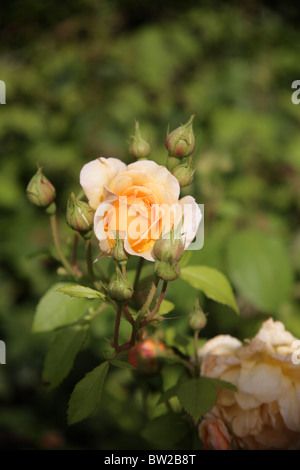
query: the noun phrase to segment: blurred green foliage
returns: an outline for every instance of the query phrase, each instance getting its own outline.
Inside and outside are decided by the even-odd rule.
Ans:
[[[91,448],[106,449],[171,448],[172,443],[149,442],[141,432],[149,420],[166,412],[166,404],[157,405],[160,390],[166,390],[176,383],[182,372],[181,367],[165,366],[160,377],[115,368],[109,374],[99,410],[90,420],[67,428],[65,414],[68,398],[75,383],[104,357],[105,337],[111,338],[114,318],[109,308],[93,322],[87,350],[79,354],[72,375],[55,391],[46,394],[41,382],[42,365],[50,338],[44,333],[32,335],[31,330],[36,303],[57,277],[48,221],[43,213],[29,204],[25,197],[25,188],[38,162],[57,189],[61,236],[71,246],[73,236],[64,219],[67,199],[71,191],[79,192],[79,172],[83,164],[98,156],[117,157],[129,163],[128,136],[133,133],[135,116],[139,120],[143,134],[151,143],[153,160],[165,165],[166,153],[164,144],[168,123],[172,130],[196,111],[194,126],[196,136],[196,173],[193,185],[184,189],[183,194],[192,194],[199,203],[205,203],[205,242],[203,250],[192,252],[189,264],[199,263],[222,270],[233,283],[241,313],[239,318],[228,308],[201,297],[202,306],[209,315],[203,338],[226,332],[242,338],[254,335],[263,320],[270,315],[280,320],[300,338],[300,226],[300,108],[291,102],[291,83],[299,77],[299,31],[292,6],[265,2],[225,3],[189,2],[155,2],[78,0],[74,2],[42,2],[28,0],[1,5],[0,79],[6,82],[6,104],[0,110],[1,165],[0,182],[1,233],[0,242],[0,338],[7,344],[7,365],[0,365],[0,448]],[[170,316],[179,318],[164,322],[168,335],[181,348],[181,332],[190,333],[186,316],[193,307],[196,291],[181,279],[171,284],[167,298],[176,305]],[[199,444],[182,440],[179,448],[194,448]],[[128,333],[123,324],[124,339]]]

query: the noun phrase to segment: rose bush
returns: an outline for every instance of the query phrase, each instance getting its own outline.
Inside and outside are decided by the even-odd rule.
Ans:
[[[182,239],[185,249],[189,246],[196,234],[202,216],[199,208],[192,196],[186,196],[179,200],[180,187],[177,179],[164,167],[159,165],[152,161],[138,161],[127,166],[119,160],[114,158],[98,158],[88,163],[82,168],[80,176],[80,183],[88,199],[90,206],[95,210],[94,225],[94,232],[99,241],[100,249],[103,255],[109,255],[115,243],[117,233],[124,241],[124,247],[128,254],[139,256],[154,262],[152,250],[155,241],[162,236],[166,236],[182,221],[179,235]]]
[[[198,354],[202,361],[201,368],[202,375],[225,380],[233,384],[238,388],[236,392],[223,389],[219,391],[217,403],[211,411],[200,424],[199,433],[205,447],[209,448],[209,443],[221,449],[229,446],[228,430],[232,430],[239,445],[247,449],[287,449],[300,447],[300,365],[293,364],[292,357],[297,343],[295,338],[286,330],[281,322],[270,319],[264,323],[256,336],[244,346],[239,340],[228,335],[220,335],[208,341]]]
[[[204,292],[205,296],[238,311],[230,284],[222,272],[210,267],[180,263],[186,249],[201,249],[203,232],[196,234],[203,214],[192,196],[180,197],[180,188],[191,182],[194,173],[193,152],[195,142],[192,132],[192,116],[188,122],[186,148],[183,126],[173,132],[165,167],[148,160],[138,161],[127,166],[116,158],[98,158],[84,165],[80,173],[80,182],[89,202],[84,202],[73,193],[69,196],[66,213],[66,221],[73,234],[73,245],[70,251],[70,235],[66,240],[66,250],[61,244],[55,203],[42,205],[49,219],[57,262],[61,264],[57,271],[60,277],[47,291],[37,306],[33,329],[36,333],[51,332],[53,338],[46,356],[42,376],[43,382],[49,391],[58,387],[69,374],[79,351],[88,345],[86,339],[90,329],[92,337],[100,326],[99,363],[74,386],[68,405],[68,424],[73,425],[91,416],[97,410],[105,383],[109,388],[111,368],[126,368],[135,369],[129,384],[137,383],[136,391],[129,386],[129,394],[142,397],[143,414],[147,417],[144,438],[148,440],[147,426],[157,426],[156,418],[148,424],[147,398],[149,388],[155,390],[155,400],[160,393],[160,404],[176,396],[180,405],[174,409],[165,406],[166,413],[158,417],[160,437],[173,446],[185,442],[194,442],[194,425],[205,411],[209,411],[217,398],[217,386],[211,385],[211,380],[195,379],[199,373],[199,361],[193,365],[189,360],[190,354],[197,355],[199,331],[206,325],[206,317],[198,301],[194,300],[194,307],[186,321],[194,331],[194,339],[190,338],[182,322],[179,326],[179,337],[176,326],[161,327],[163,320],[175,320],[176,317],[164,317],[179,305],[175,305],[183,295],[175,296],[174,303],[165,299],[169,283],[180,277],[194,288]],[[130,153],[136,157],[144,156],[151,150],[141,141],[136,120],[136,131]],[[43,191],[38,184],[34,186],[36,197],[32,198],[32,191],[27,191],[28,199],[35,204]],[[92,239],[93,229],[99,242],[101,255],[93,254]],[[195,392],[195,385],[210,391],[201,400],[201,407]],[[169,380],[162,380],[160,374],[166,374],[175,384],[170,391],[164,389]],[[98,269],[94,270],[93,259],[109,256]],[[141,262],[127,264],[130,255],[140,256],[140,261],[149,260],[149,264]],[[184,162],[174,167],[174,154],[183,158]],[[219,436],[223,446],[227,444],[219,431]],[[111,339],[101,335],[107,331]],[[42,177],[39,169],[38,180]]]

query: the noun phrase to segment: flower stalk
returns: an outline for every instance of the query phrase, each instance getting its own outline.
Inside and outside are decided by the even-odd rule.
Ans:
[[[93,268],[92,254],[91,245],[91,240],[89,239],[90,240],[86,240],[85,246],[86,250],[86,260],[88,273],[90,280],[94,283],[96,279],[95,280],[95,276]]]
[[[160,296],[158,300],[156,305],[153,310],[147,317],[142,324],[142,326],[144,326],[150,323],[155,316],[158,311],[165,296],[168,283],[168,281],[164,281],[163,284]]]
[[[77,276],[74,270],[69,262],[64,255],[62,251],[59,239],[57,223],[56,214],[52,214],[51,216],[50,214],[50,222],[53,239],[55,247],[61,262],[68,273],[73,276]]]

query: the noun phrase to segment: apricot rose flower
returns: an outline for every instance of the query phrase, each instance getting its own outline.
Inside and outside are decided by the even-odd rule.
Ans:
[[[178,181],[165,167],[148,160],[138,161],[127,166],[119,160],[114,158],[98,158],[84,165],[80,174],[80,183],[85,192],[91,207],[95,210],[94,225],[94,232],[99,241],[100,249],[103,255],[109,255],[114,244],[117,235],[124,240],[124,247],[128,254],[139,256],[154,262],[152,250],[154,244],[157,239],[168,234],[182,221],[180,232],[185,249],[189,246],[196,234],[202,215],[200,210],[193,197],[186,196],[179,200],[180,187]]]
[[[204,419],[200,425],[199,432],[204,442],[210,435],[210,443],[212,424],[218,427],[218,435],[214,442],[228,443],[228,432],[224,432],[224,425],[233,432],[234,437],[240,446],[249,449],[289,449],[300,448],[300,365],[293,360],[298,343],[295,337],[285,329],[283,324],[270,318],[264,323],[256,336],[244,345],[239,340],[228,335],[220,335],[208,341],[203,348],[199,351],[199,355],[202,360],[201,369],[202,375],[221,379],[232,383],[238,388],[236,392],[220,389],[217,402],[211,411]]]

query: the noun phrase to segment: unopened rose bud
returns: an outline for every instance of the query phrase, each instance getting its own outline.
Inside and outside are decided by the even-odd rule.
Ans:
[[[129,363],[136,368],[141,372],[147,374],[157,371],[159,364],[157,360],[159,358],[165,353],[165,348],[164,344],[158,341],[154,341],[153,339],[146,339],[145,341],[138,343],[130,349],[129,354]]]
[[[76,199],[74,193],[71,193],[67,203],[66,220],[69,227],[83,234],[90,232],[93,226],[94,210],[85,202]]]
[[[45,176],[42,172],[42,168],[39,168],[37,172],[31,179],[27,187],[26,191],[28,199],[35,205],[39,207],[47,208],[54,200],[56,196],[56,192],[54,187],[51,183]]]
[[[120,270],[117,267],[117,272],[116,270],[117,275],[116,279],[110,282],[108,286],[108,292],[111,298],[116,301],[121,303],[127,301],[132,297],[133,293],[133,288],[131,284],[128,280],[124,278]]]
[[[172,173],[177,179],[181,188],[189,185],[192,183],[194,176],[195,170],[189,163],[187,164],[181,164],[172,169]]]
[[[169,153],[169,156],[180,158],[184,158],[192,154],[194,150],[195,146],[195,139],[192,126],[192,122],[194,118],[195,114],[192,114],[188,122],[185,124],[179,127],[167,135],[166,143],[166,147]]]
[[[135,135],[130,137],[132,138],[132,142],[129,149],[132,156],[137,159],[143,158],[147,158],[150,154],[151,150],[150,144],[144,139],[142,137],[139,129],[139,125],[138,121],[136,121],[135,126]]]
[[[206,326],[207,322],[207,318],[199,304],[199,300],[200,299],[196,298],[194,309],[190,315],[189,318],[189,324],[192,329],[198,331],[202,329]]]
[[[155,272],[157,276],[161,279],[165,281],[172,281],[177,279],[180,275],[180,268],[178,264],[176,263],[171,263],[167,261],[163,261],[157,260],[155,262]]]
[[[126,263],[128,259],[128,255],[125,250],[124,247],[124,241],[118,237],[117,238],[111,252],[111,254],[114,259],[122,264],[122,263]]]
[[[181,239],[174,239],[171,233],[169,238],[161,238],[156,241],[153,247],[153,254],[156,260],[165,261],[172,263],[179,261],[183,255],[184,251],[184,247]]]

